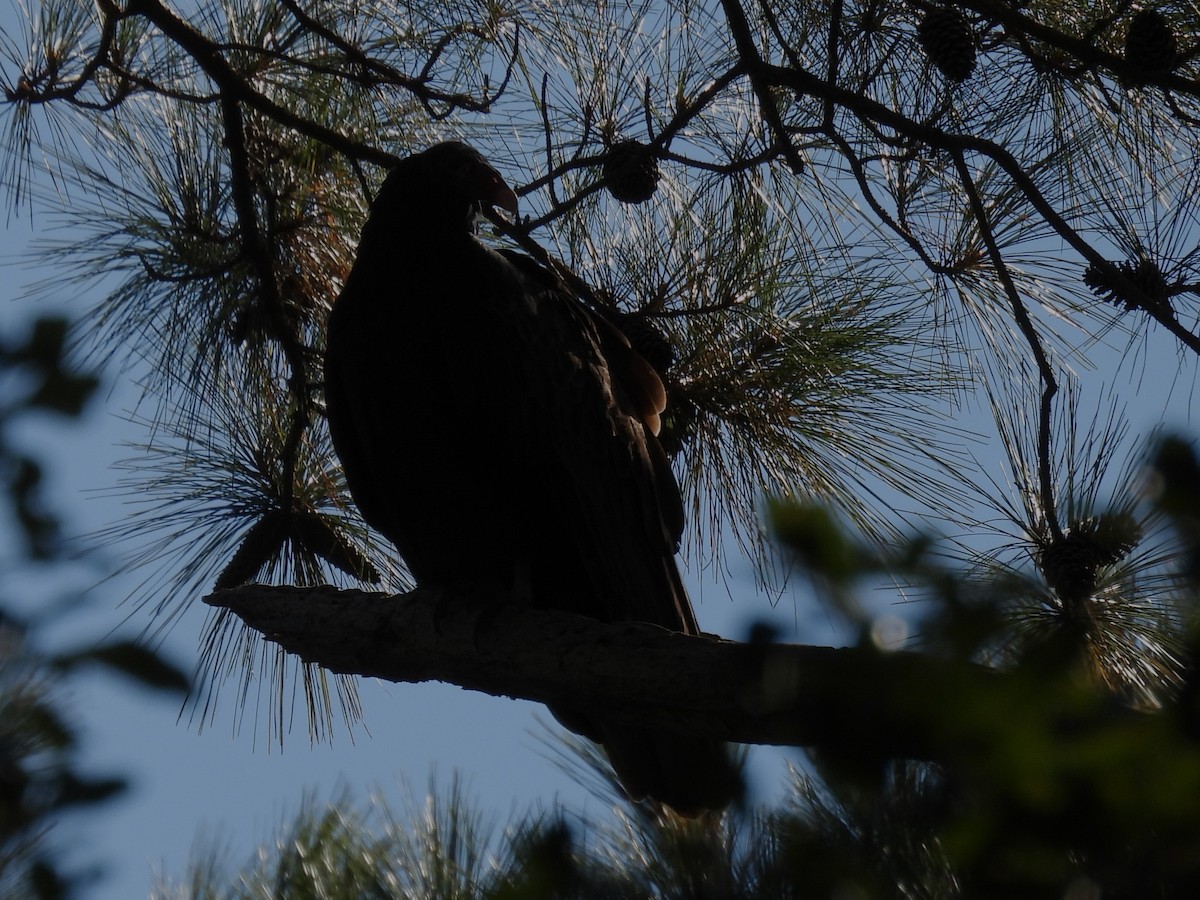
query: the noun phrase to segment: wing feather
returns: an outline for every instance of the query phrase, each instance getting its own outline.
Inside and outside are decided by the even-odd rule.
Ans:
[[[549,277],[534,278],[536,262],[514,265],[511,255],[494,257],[509,272],[496,281],[523,298],[519,303],[511,297],[507,304],[530,313],[518,316],[526,386],[539,394],[531,405],[546,412],[525,423],[534,442],[552,449],[545,485],[552,510],[543,527],[568,538],[591,587],[593,607],[587,614],[611,620],[640,620],[687,632],[698,630],[674,562],[682,521],[682,506],[676,483],[645,414],[649,396],[659,411],[665,406],[665,392],[657,375],[610,323],[593,315]]]

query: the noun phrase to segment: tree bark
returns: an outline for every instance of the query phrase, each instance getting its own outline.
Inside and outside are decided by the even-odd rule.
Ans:
[[[393,682],[443,681],[494,695],[589,708],[599,717],[648,724],[666,731],[706,735],[734,742],[819,747],[871,758],[941,759],[956,742],[946,731],[946,704],[986,702],[1008,678],[981,666],[908,652],[885,653],[875,649],[735,642],[711,636],[687,636],[640,623],[607,624],[568,614],[505,605],[492,597],[446,597],[430,589],[395,595],[322,587],[304,588],[249,585],[212,594],[205,602],[238,615],[246,624],[301,658],[336,672],[374,677]]]

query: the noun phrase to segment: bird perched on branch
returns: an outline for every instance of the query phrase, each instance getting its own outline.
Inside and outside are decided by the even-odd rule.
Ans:
[[[402,160],[389,175],[371,207],[351,273],[330,314],[325,371],[327,421],[352,494],[366,521],[393,542],[421,586],[475,590],[489,587],[536,607],[568,611],[609,622],[640,621],[695,635],[699,630],[674,559],[684,521],[678,486],[654,434],[666,398],[661,380],[615,327],[587,310],[552,274],[526,255],[489,249],[475,237],[477,218],[486,206],[517,212],[516,195],[479,153],[462,143],[448,141]],[[721,807],[731,799],[737,781],[724,743],[598,719],[585,708],[556,706],[551,710],[566,726],[602,743],[625,790],[634,798],[649,796],[687,815]]]

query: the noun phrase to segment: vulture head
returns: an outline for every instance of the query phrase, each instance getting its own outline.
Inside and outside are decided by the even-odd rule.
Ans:
[[[462,142],[448,141],[401,160],[387,177],[374,203],[368,227],[372,225],[388,227],[396,223],[387,220],[400,216],[409,223],[416,219],[432,234],[445,234],[449,231],[473,232],[478,218],[485,208],[500,208],[515,216],[518,206],[516,194],[480,153]]]

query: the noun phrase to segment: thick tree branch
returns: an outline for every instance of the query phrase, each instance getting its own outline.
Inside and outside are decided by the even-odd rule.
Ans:
[[[208,604],[231,611],[271,640],[304,659],[334,671],[400,682],[444,681],[498,696],[583,706],[607,718],[654,724],[673,731],[710,735],[735,742],[837,748],[868,756],[945,759],[970,745],[970,734],[947,734],[946,708],[988,703],[1014,688],[1012,678],[978,666],[907,652],[883,653],[873,649],[739,643],[710,636],[692,637],[641,624],[611,625],[573,615],[483,603],[494,598],[476,597],[469,603],[421,589],[401,596],[324,588],[294,588],[251,585],[208,596]]]

